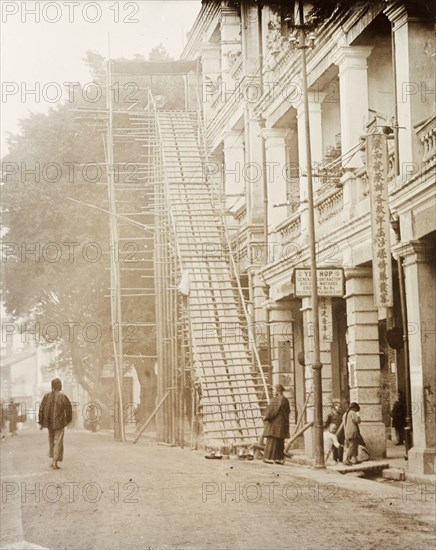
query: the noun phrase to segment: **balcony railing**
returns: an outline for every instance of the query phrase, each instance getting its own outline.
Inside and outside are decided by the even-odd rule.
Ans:
[[[314,166],[314,171],[320,180],[322,190],[328,190],[332,188],[339,188],[343,171],[341,153],[341,146],[339,142],[336,146],[330,146],[327,151],[322,162],[318,166]]]
[[[425,162],[431,162],[435,161],[436,157],[436,115],[434,115],[421,122],[414,127],[418,137],[422,144],[424,149],[422,161]]]
[[[216,111],[223,102],[223,96],[221,88],[216,92],[216,97],[212,99],[211,103],[210,104],[211,108]]]
[[[241,80],[243,72],[243,60],[242,55],[239,55],[234,62],[230,70],[230,75],[232,79],[237,80]]]
[[[286,44],[280,51],[271,52],[267,59],[267,66],[274,75],[277,80],[281,77],[283,72],[287,72],[289,70],[290,60],[296,57],[292,49]]]
[[[301,233],[301,224],[300,213],[296,212],[289,218],[284,222],[277,227],[276,230],[279,240],[280,245],[284,247],[289,244],[294,242],[300,237]]]
[[[395,179],[396,175],[395,160],[395,149],[388,146],[388,163],[387,178],[388,182],[389,182]]]
[[[355,171],[356,180],[361,183],[360,184],[360,193],[358,193],[358,198],[365,198],[370,195],[369,194],[370,192],[368,175],[367,173],[366,166],[362,166]]]
[[[341,187],[340,189],[336,189],[330,192],[328,196],[324,196],[317,202],[318,220],[318,224],[322,224],[327,222],[341,213],[343,209],[343,190]]]
[[[247,208],[246,204],[245,199],[245,197],[243,202],[241,199],[241,205],[236,208],[238,209],[234,211],[232,215],[239,226],[243,226],[246,224],[247,218]]]

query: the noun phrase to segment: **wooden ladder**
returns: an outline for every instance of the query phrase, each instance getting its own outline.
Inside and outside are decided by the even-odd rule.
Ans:
[[[200,387],[200,411],[205,442],[208,447],[234,447],[251,445],[259,440],[263,427],[259,402],[262,395],[262,387],[254,373],[249,345],[245,336],[246,328],[242,319],[239,298],[233,281],[234,275],[223,239],[223,223],[210,182],[203,172],[205,156],[198,136],[197,113],[181,112],[158,112],[157,117],[165,182],[166,206],[171,212],[172,228],[180,263],[180,269],[189,277],[189,290],[186,321],[189,325],[187,332],[191,337],[193,371]]]

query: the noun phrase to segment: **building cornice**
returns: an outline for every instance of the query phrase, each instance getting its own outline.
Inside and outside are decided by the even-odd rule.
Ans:
[[[204,38],[207,30],[211,25],[215,18],[218,23],[219,21],[219,16],[221,9],[221,0],[210,0],[212,1],[202,3],[202,5],[198,15],[190,31],[187,43],[183,49],[180,58],[183,59],[197,59],[200,55],[200,48],[204,41]]]
[[[264,128],[260,131],[259,136],[267,142],[265,143],[266,147],[271,146],[271,141],[276,140],[283,140],[290,139],[291,135],[291,130],[287,128]]]
[[[414,240],[407,242],[402,242],[398,243],[392,247],[392,251],[395,258],[403,257],[403,265],[406,266],[413,265],[419,263],[426,263],[431,261],[431,253],[427,242],[420,240]]]
[[[344,270],[345,279],[348,280],[359,278],[372,278],[373,276],[373,272],[371,268],[369,267],[345,267]]]

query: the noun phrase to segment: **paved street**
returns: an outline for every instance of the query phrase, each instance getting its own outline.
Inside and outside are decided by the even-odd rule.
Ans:
[[[434,548],[434,496],[421,494],[421,488],[410,484],[393,486],[293,465],[269,466],[259,461],[241,462],[233,457],[229,460],[205,460],[203,453],[156,445],[149,435],[136,444],[113,442],[109,434],[67,430],[65,437],[65,455],[61,471],[50,470],[47,454],[47,430],[24,429],[16,438],[9,437],[2,441],[2,548],[34,548],[38,546],[51,549],[153,549],[178,548],[209,549],[265,549],[384,548]]]

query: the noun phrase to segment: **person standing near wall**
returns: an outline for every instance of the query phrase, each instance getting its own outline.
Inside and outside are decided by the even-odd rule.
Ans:
[[[18,412],[18,407],[19,407],[18,403],[15,403],[13,399],[10,399],[10,402],[7,408],[7,416],[9,420],[9,431],[12,437],[17,435]]]
[[[324,429],[331,432],[330,427],[331,423],[335,425],[335,434],[339,443],[339,447],[333,446],[333,459],[337,462],[342,462],[343,456],[343,448],[345,437],[344,438],[343,419],[343,412],[340,401],[333,401],[332,408],[324,420]]]
[[[263,435],[266,439],[264,455],[264,462],[270,463],[283,464],[285,459],[284,454],[284,440],[290,437],[289,426],[290,405],[288,399],[283,395],[284,391],[284,387],[279,384],[275,386],[275,396],[267,407],[264,417],[265,426]]]
[[[352,402],[344,416],[345,446],[345,457],[344,464],[348,466],[359,463],[357,458],[360,432],[359,425],[361,421],[359,414],[360,408],[359,404],[355,402]]]
[[[398,391],[398,396],[397,400],[394,404],[391,412],[392,422],[392,426],[394,427],[397,441],[395,445],[402,445],[404,442],[405,433],[406,417],[406,405],[403,393]]]

